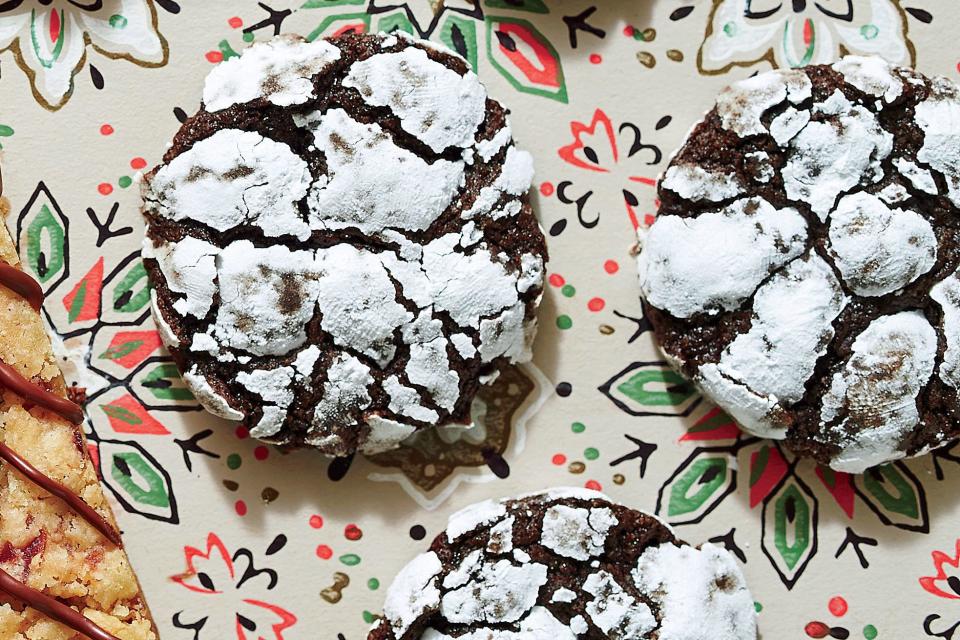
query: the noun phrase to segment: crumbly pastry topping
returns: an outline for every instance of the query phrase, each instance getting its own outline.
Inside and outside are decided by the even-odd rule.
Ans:
[[[960,373],[960,145],[960,89],[944,78],[929,79],[876,58],[849,56],[832,65],[764,73],[723,90],[714,109],[693,130],[660,181],[661,211],[654,225],[642,234],[639,273],[646,309],[666,355],[708,395],[752,433],[785,440],[791,448],[842,471],[861,472],[871,466],[929,450],[958,436]]]
[[[451,518],[447,531],[400,572],[387,592],[383,617],[371,630],[368,640],[557,640],[633,639],[690,640],[707,636],[719,640],[750,640],[756,637],[756,613],[741,571],[730,553],[713,545],[687,546],[656,518],[614,503],[598,492],[577,489],[552,491],[499,501],[487,501],[462,510]]]
[[[333,455],[387,450],[425,426],[469,420],[469,406],[478,385],[505,365],[528,360],[535,329],[534,311],[542,293],[546,248],[526,195],[534,175],[530,155],[514,147],[505,109],[487,96],[476,75],[457,56],[409,38],[352,35],[311,44],[288,36],[252,46],[240,57],[216,68],[206,82],[204,108],[180,130],[162,165],[147,176],[144,195],[148,231],[142,252],[155,289],[152,307],[163,337],[199,401],[215,415],[247,422],[253,436],[278,444],[312,446]]]
[[[115,521],[86,450],[86,443],[79,426],[73,423],[83,413],[65,398],[66,388],[40,316],[29,295],[19,291],[7,272],[20,262],[6,228],[0,231],[0,362],[4,372],[4,389],[0,403],[0,591],[0,637],[16,640],[79,637],[77,633],[100,633],[127,640],[155,640],[157,636],[135,576],[120,542]],[[31,604],[40,593],[55,599],[63,615],[54,619],[34,608]]]

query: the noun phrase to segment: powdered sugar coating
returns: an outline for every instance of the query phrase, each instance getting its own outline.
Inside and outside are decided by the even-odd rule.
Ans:
[[[674,179],[660,183],[661,212],[650,230],[641,231],[640,277],[647,313],[669,361],[748,430],[760,436],[784,439],[792,449],[838,469],[856,471],[894,459],[921,454],[960,435],[952,412],[960,379],[960,286],[953,273],[960,269],[960,250],[953,224],[960,211],[960,89],[944,78],[929,79],[876,58],[847,56],[834,64],[790,71],[793,85],[810,89],[792,97],[783,71],[760,74],[721,92],[716,107],[695,127],[664,173]],[[748,216],[728,216],[733,204],[761,200],[795,212],[805,225],[795,242],[748,243],[743,240],[763,231]],[[738,199],[727,205],[730,189],[716,175],[740,179]],[[946,345],[941,365],[934,367],[937,344]],[[898,370],[893,347],[909,355]],[[712,179],[693,179],[701,171]]]
[[[925,163],[942,175],[947,184],[949,197],[953,204],[960,207],[960,148],[957,144],[957,140],[960,136],[960,89],[952,82],[945,78],[934,78],[930,97],[916,106],[915,115],[918,126],[924,131],[924,143],[917,155],[917,160]]]
[[[634,639],[660,636],[665,640],[692,640],[708,636],[720,640],[753,640],[756,636],[756,613],[735,558],[722,549],[709,544],[698,550],[679,542],[659,520],[611,502],[596,491],[560,489],[509,499],[488,501],[463,509],[452,517],[446,533],[434,542],[431,552],[414,560],[413,568],[402,571],[388,591],[385,617],[370,632],[369,640],[443,640],[468,638],[478,640]],[[396,610],[397,603],[410,602],[408,610]],[[426,598],[414,595],[425,586]],[[432,585],[437,585],[439,598],[434,594]],[[440,558],[439,570],[432,558]]]
[[[344,86],[357,89],[368,104],[388,107],[398,117],[404,130],[420,139],[439,154],[451,146],[466,148],[474,144],[476,130],[484,120],[486,92],[474,73],[461,75],[441,64],[430,59],[424,50],[410,47],[395,53],[380,53],[354,65],[343,82]]]
[[[784,438],[788,424],[783,409],[803,398],[806,382],[834,335],[832,323],[847,304],[847,298],[829,265],[814,253],[796,260],[758,289],[753,303],[753,317],[750,330],[737,336],[723,352],[718,363],[701,366],[701,384],[721,406],[747,428],[766,437]],[[755,396],[746,402],[744,396]]]
[[[328,66],[340,58],[340,49],[325,40],[306,42],[295,36],[282,36],[269,41],[254,44],[239,57],[228,59],[214,68],[206,79],[203,92],[204,107],[211,112],[220,111],[234,105],[258,99],[264,99],[278,106],[301,104],[314,96],[313,76],[324,71]]]
[[[806,223],[797,210],[791,208],[777,209],[762,198],[738,200],[716,212],[708,212],[694,219],[666,216],[659,219],[642,241],[643,249],[639,257],[640,287],[649,303],[684,319],[698,313],[713,313],[738,307],[768,275],[801,253],[807,237]],[[719,236],[725,240],[722,244],[710,242]],[[716,268],[718,264],[724,264],[724,271]]]
[[[460,59],[410,38],[353,35],[312,44],[286,37],[249,48],[239,59],[217,67],[208,83],[207,106],[179,133],[163,165],[146,177],[144,195],[148,227],[143,256],[156,292],[153,306],[164,342],[180,356],[199,401],[216,414],[246,422],[252,436],[280,444],[309,445],[331,454],[385,451],[430,425],[468,422],[476,385],[491,382],[502,367],[529,359],[536,326],[533,313],[542,293],[546,250],[526,197],[533,177],[531,156],[515,148],[504,108],[489,99],[475,74]],[[495,224],[509,215],[510,225]]]
[[[722,629],[726,624],[735,629],[750,628],[755,622],[756,615],[753,609],[753,598],[746,587],[742,571],[729,553],[717,546],[705,542],[699,549],[688,546],[663,545],[645,550],[632,574],[637,588],[657,601],[663,620],[659,633],[658,640],[701,640],[703,629]],[[728,634],[714,633],[709,636],[714,640],[739,640],[742,636],[735,633]],[[705,580],[688,580],[690,574],[698,576],[710,576]]]
[[[897,208],[891,209],[876,196],[862,192],[842,197],[829,220],[829,250],[847,286],[856,294],[864,296],[881,296],[901,289],[932,268],[936,260],[937,240],[929,221],[914,211]]]
[[[850,358],[842,370],[834,374],[830,388],[824,398],[820,418],[828,434],[839,438],[842,449],[829,464],[834,470],[857,473],[882,462],[904,457],[905,453],[900,448],[901,441],[917,424],[920,419],[916,404],[916,397],[932,375],[937,347],[936,332],[924,316],[915,310],[878,318],[854,341]],[[854,432],[844,428],[852,421],[859,429]]]

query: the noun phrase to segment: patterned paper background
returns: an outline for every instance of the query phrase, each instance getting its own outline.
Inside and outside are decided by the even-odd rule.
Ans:
[[[724,85],[769,67],[828,62],[845,52],[870,52],[960,81],[955,35],[960,5],[952,0],[306,0],[7,0],[0,3],[0,141],[3,147],[4,191],[22,258],[47,291],[46,314],[58,338],[69,378],[87,389],[87,432],[164,639],[363,639],[394,573],[440,531],[449,512],[480,499],[562,484],[600,488],[623,502],[660,513],[689,541],[718,540],[740,558],[753,588],[764,638],[959,638],[960,630],[960,450],[950,446],[922,460],[895,463],[855,477],[816,468],[774,444],[744,435],[728,417],[704,401],[662,362],[640,312],[632,254],[635,226],[649,224],[656,208],[654,184],[671,151]],[[403,450],[367,460],[329,460],[307,451],[285,454],[250,440],[244,431],[199,411],[162,347],[148,312],[149,293],[139,254],[138,172],[158,161],[180,121],[197,108],[204,74],[251,43],[288,30],[313,38],[353,30],[396,30],[428,36],[461,52],[513,114],[514,132],[537,159],[536,206],[549,239],[552,258],[535,363],[506,374],[474,406],[481,429],[456,435],[424,435]]]

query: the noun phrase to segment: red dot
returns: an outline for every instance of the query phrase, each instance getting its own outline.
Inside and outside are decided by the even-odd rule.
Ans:
[[[101,135],[108,136],[113,134],[115,130],[110,124],[103,124],[100,128]]]
[[[543,196],[548,197],[553,195],[555,191],[554,185],[548,181],[544,181],[540,186],[540,192]]]
[[[322,516],[315,514],[310,517],[309,522],[310,527],[314,529],[319,529],[323,527],[324,523]]]
[[[644,217],[644,225],[649,227],[650,226],[655,222],[655,216],[651,214],[646,214]]]
[[[145,159],[141,157],[134,157],[130,162],[131,169],[138,170],[145,168],[147,163]]]
[[[551,274],[548,279],[550,284],[555,287],[562,287],[565,283],[565,279],[558,274]]]
[[[242,500],[238,500],[235,504],[235,510],[238,515],[242,517],[247,514],[247,507],[246,503]]]
[[[113,191],[113,186],[108,183],[100,183],[97,188],[99,193],[105,196],[110,195]]]
[[[842,617],[848,612],[848,604],[844,598],[836,595],[835,597],[831,598],[828,604],[828,608],[831,613],[832,614],[837,617]]]
[[[614,260],[610,259],[605,261],[604,266],[604,270],[609,274],[616,274],[619,270],[619,264]]]
[[[261,461],[267,459],[269,454],[269,450],[264,446],[257,446],[254,451],[254,455],[256,459]]]
[[[551,460],[553,464],[559,466],[565,464],[567,458],[564,454],[558,453],[553,456]]]
[[[589,60],[592,64],[596,65],[601,63],[602,61],[602,56],[599,54],[594,53],[589,56]]]
[[[598,312],[602,310],[605,306],[605,301],[601,298],[595,297],[590,299],[587,306],[590,311],[594,312]]]
[[[223,61],[223,54],[219,51],[210,51],[205,54],[205,58],[211,63],[218,63]]]
[[[246,439],[249,435],[249,431],[247,427],[241,425],[236,428],[235,434],[238,439]]]
[[[807,624],[804,629],[808,637],[817,639],[826,637],[830,633],[830,629],[825,623],[814,621]]]
[[[635,32],[635,30],[633,26],[632,25],[628,25],[624,27],[623,32],[625,36],[629,37],[633,37]]]
[[[331,558],[333,554],[332,550],[328,545],[320,544],[316,549],[316,554],[320,559],[327,560]]]
[[[347,539],[351,541],[355,541],[361,539],[363,534],[361,529],[357,525],[353,524],[349,524],[345,526],[344,535]]]
[[[233,16],[228,21],[229,26],[235,29],[240,28],[243,24],[243,20],[239,17]]]
[[[594,480],[589,480],[584,484],[585,488],[596,491],[602,491],[602,485],[598,482]]]

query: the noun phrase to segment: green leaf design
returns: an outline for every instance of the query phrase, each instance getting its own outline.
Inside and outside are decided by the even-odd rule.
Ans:
[[[448,47],[466,59],[475,71],[478,67],[478,54],[477,31],[476,22],[451,13],[440,28],[438,34],[439,39]]]
[[[125,313],[141,311],[149,302],[150,298],[150,290],[148,285],[146,269],[141,261],[137,261],[116,285],[112,294],[114,310]],[[142,287],[136,290],[136,286],[142,282]]]
[[[80,282],[78,289],[76,290],[76,294],[71,302],[68,312],[68,321],[72,323],[77,319],[83,309],[87,294],[87,283],[85,280]]]
[[[922,485],[904,462],[900,461],[869,469],[861,475],[852,476],[856,492],[884,524],[911,531],[925,532],[929,531],[929,519],[925,493]]]
[[[507,16],[491,16],[486,17],[487,33],[486,42],[488,59],[501,75],[518,91],[552,99],[562,103],[568,103],[567,87],[561,59],[553,44],[529,21]]]
[[[378,21],[377,28],[377,32],[391,33],[397,31],[402,31],[411,34],[415,34],[415,30],[413,25],[403,12],[385,16]]]
[[[26,231],[27,247],[26,252],[27,262],[33,272],[42,283],[50,280],[64,268],[65,231],[59,220],[55,216],[47,204],[43,204],[35,218],[29,224]]]
[[[132,452],[114,454],[112,458],[111,476],[131,497],[135,502],[156,507],[169,507],[170,501],[163,478],[145,460],[142,456]]]
[[[126,511],[138,514],[147,518],[177,524],[179,520],[177,503],[170,476],[158,461],[138,443],[132,441],[100,440],[98,444],[100,455],[101,474],[105,485],[111,492]]]
[[[788,475],[775,491],[764,499],[761,541],[761,548],[787,588],[792,589],[817,551],[818,504],[816,498],[806,485],[796,475]]]
[[[786,565],[790,570],[794,569],[807,550],[811,542],[811,510],[804,497],[795,485],[790,485],[784,493],[778,497],[775,503],[775,532],[774,539],[775,545]]]
[[[183,382],[176,365],[169,363],[159,365],[150,371],[143,379],[141,384],[149,390],[152,395],[161,400],[186,401],[193,400],[193,395]]]
[[[319,38],[326,36],[328,31],[333,27],[339,23],[347,24],[353,22],[358,23],[363,25],[365,31],[369,31],[371,18],[367,13],[348,13],[346,14],[337,14],[328,16],[322,20],[318,26],[306,37],[308,41],[313,41]]]
[[[542,0],[485,0],[485,5],[491,8],[512,10],[543,14],[549,13],[549,9]]]
[[[762,476],[765,469],[769,461],[771,449],[769,445],[764,445],[758,453],[755,463],[752,468],[748,486],[752,487],[755,486]]]
[[[368,0],[307,0],[302,6],[301,8],[306,9],[325,8],[350,5],[363,5]]]
[[[676,372],[666,369],[644,369],[636,373],[627,380],[616,386],[617,391],[630,398],[641,405],[652,406],[678,406],[695,394],[694,389]]]
[[[671,488],[668,510],[668,516],[682,515],[698,510],[725,482],[727,474],[727,461],[722,458],[705,458],[695,462]]]
[[[114,360],[119,359],[133,352],[145,343],[143,340],[131,340],[120,345],[108,349],[98,356],[99,359],[110,359]]]
[[[104,413],[108,416],[122,421],[131,425],[137,425],[142,424],[142,420],[134,413],[125,408],[114,405],[105,404],[100,406]]]

